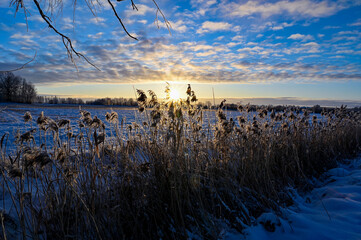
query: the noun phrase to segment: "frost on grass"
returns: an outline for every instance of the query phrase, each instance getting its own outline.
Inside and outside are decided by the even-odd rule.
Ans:
[[[122,236],[127,239],[185,239],[195,236],[206,239],[216,239],[230,234],[229,229],[240,233],[257,222],[268,232],[255,231],[267,237],[269,232],[287,231],[292,214],[285,220],[285,209],[292,212],[298,209],[284,208],[300,201],[292,196],[291,188],[306,192],[312,189],[316,179],[329,169],[336,167],[338,160],[356,156],[360,151],[361,136],[360,113],[341,108],[323,112],[322,115],[312,115],[297,108],[290,108],[280,113],[269,107],[261,107],[252,112],[249,105],[240,106],[238,113],[226,111],[224,102],[214,111],[205,111],[197,107],[197,97],[189,85],[186,99],[160,101],[153,92],[137,91],[139,108],[125,111],[81,109],[62,110],[61,117],[58,109],[16,108],[3,110],[0,119],[9,119],[11,124],[1,125],[0,181],[3,197],[0,201],[1,211],[15,223],[17,237],[59,239],[71,238],[84,239],[116,239]],[[340,202],[333,202],[326,197],[336,195],[330,190],[319,193],[323,209],[334,208]],[[9,238],[13,232],[9,223],[3,224],[1,238]],[[295,205],[300,207],[318,203],[311,195],[308,203]],[[335,170],[334,178],[348,172]],[[298,219],[294,216],[293,221],[296,229]],[[331,219],[336,217],[328,210]]]

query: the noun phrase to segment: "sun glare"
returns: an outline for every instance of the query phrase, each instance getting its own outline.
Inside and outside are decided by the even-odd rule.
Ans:
[[[180,93],[175,89],[171,89],[169,93],[169,96],[171,100],[179,100],[180,98]]]

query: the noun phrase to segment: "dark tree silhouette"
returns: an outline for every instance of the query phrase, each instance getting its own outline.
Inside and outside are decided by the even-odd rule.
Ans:
[[[8,72],[4,73],[0,73],[0,100],[2,101],[9,102],[32,103],[35,101],[37,94],[36,95],[36,90],[33,84],[29,83],[23,78],[19,76],[15,76],[12,72]]]
[[[0,80],[0,90],[2,98],[3,101],[10,102],[15,101],[16,91],[18,90],[20,83],[20,79],[10,72],[2,74],[1,73]]]
[[[37,95],[36,90],[33,84],[31,83],[26,83],[28,82],[24,79],[22,79],[22,85],[20,89],[21,93],[19,101],[26,103],[33,103],[36,98]]]

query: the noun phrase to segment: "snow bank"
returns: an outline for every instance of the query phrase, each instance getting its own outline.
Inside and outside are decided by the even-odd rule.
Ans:
[[[294,195],[295,204],[289,208],[283,210],[282,218],[277,217],[274,213],[266,213],[260,216],[257,220],[258,224],[245,230],[243,235],[230,231],[224,237],[224,239],[246,239],[251,240],[268,239],[277,240],[281,239],[294,240],[298,239],[317,240],[338,239],[361,240],[361,158],[347,165],[340,165],[338,168],[332,169],[326,173],[327,177],[326,180],[311,192],[305,195],[301,196],[296,193]]]

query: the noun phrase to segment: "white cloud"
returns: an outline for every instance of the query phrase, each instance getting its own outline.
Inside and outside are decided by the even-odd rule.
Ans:
[[[30,40],[34,37],[30,34],[26,34],[16,33],[12,35],[9,37],[13,39],[26,40]]]
[[[355,52],[352,50],[340,50],[335,52],[337,53],[335,54],[352,54]]]
[[[193,7],[196,7],[201,5],[201,6],[205,7],[209,7],[217,3],[217,0],[191,0],[191,3]]]
[[[331,40],[332,42],[343,41],[345,43],[347,41],[359,41],[359,40],[361,36],[361,34],[359,34],[355,36],[351,36],[347,34],[338,34],[338,36],[334,36]]]
[[[81,25],[81,22],[77,20],[75,20],[69,17],[65,17],[61,19],[61,25],[62,23],[61,28],[63,30],[74,29],[76,25]],[[92,22],[96,20],[93,18],[89,21]]]
[[[320,47],[321,49],[321,45],[315,42],[310,42],[306,43],[298,44],[296,47],[284,48],[280,51],[288,55],[297,54],[304,54],[315,53],[319,53],[321,52]]]
[[[267,18],[274,15],[286,14],[294,18],[324,17],[330,16],[339,11],[347,7],[346,5],[343,5],[341,1],[338,3],[325,0],[323,1],[299,0],[290,1],[288,0],[283,0],[277,2],[269,3],[271,2],[250,1],[243,3],[237,3],[233,2],[226,4],[222,6],[223,11],[227,12],[230,16],[237,17],[241,17],[250,16],[254,14],[260,14],[262,17]]]
[[[243,43],[241,42],[231,42],[227,44],[228,47],[232,47],[237,46]]]
[[[331,56],[328,58],[341,59],[345,58],[345,56],[337,55],[335,56]]]
[[[215,9],[214,6],[217,2],[217,0],[191,0],[191,4],[194,9],[196,9],[192,14],[194,18],[197,18],[205,16],[207,12],[209,12]]]
[[[92,18],[88,20],[89,22],[89,23],[97,25],[104,25],[104,24],[106,21],[107,20],[101,17],[95,17],[93,18]]]
[[[342,28],[340,26],[325,26],[324,29],[335,29]]]
[[[233,26],[232,24],[225,22],[216,22],[206,21],[205,23],[204,21],[200,29],[196,30],[198,31],[196,32],[200,34],[209,32],[222,31],[231,30]]]
[[[250,46],[256,46],[259,44],[254,42],[253,42],[249,42],[245,45]]]
[[[287,39],[298,40],[306,41],[308,40],[312,40],[314,39],[313,36],[309,35],[305,35],[297,33],[298,34],[293,34],[288,37]]]
[[[224,36],[220,36],[216,38],[215,41],[220,41],[225,38],[224,37]]]
[[[253,64],[250,63],[246,61],[242,61],[240,62],[232,63],[231,66],[237,69],[242,69],[240,70],[246,71],[250,69],[251,68]]]
[[[193,46],[190,46],[189,49],[191,49],[193,51],[200,51],[209,50],[213,48],[213,46],[201,44],[197,44]]]
[[[22,34],[24,33],[15,33],[10,36],[10,39],[14,39],[14,41],[10,41],[11,44],[16,45],[17,45],[21,44],[21,46],[30,47],[37,47],[39,46],[37,42],[33,39],[36,38],[36,34],[32,33]]]
[[[263,47],[256,46],[254,47],[247,47],[238,49],[237,52],[246,52],[251,55],[261,55],[270,53],[271,52],[267,52]]]
[[[44,22],[43,18],[39,15],[31,15],[33,16],[29,16],[27,19],[27,20],[32,21],[40,22]]]
[[[271,27],[271,29],[275,31],[284,29],[284,28],[293,26],[294,24],[295,23],[290,23],[284,22],[280,24],[277,24]]]
[[[301,49],[305,51],[307,53],[319,53],[320,51],[320,45],[318,43],[314,42],[308,42],[310,43],[306,43],[302,45]]]
[[[6,31],[9,32],[15,30],[11,27],[10,27],[7,25],[3,23],[0,23],[0,28],[2,31]]]
[[[171,28],[171,29],[180,33],[182,33],[186,32],[188,28],[186,24],[183,20],[179,20],[175,22],[171,21],[170,20]]]
[[[127,17],[136,16],[143,16],[147,14],[145,13],[151,12],[155,12],[156,10],[152,7],[146,6],[148,5],[140,4],[136,4],[138,10],[133,10],[131,6],[129,6],[128,10],[125,11],[125,13]]]
[[[361,18],[358,19],[354,22],[348,25],[351,26],[361,26]]]
[[[237,35],[231,38],[233,39],[230,40],[235,41],[239,41],[243,40],[244,37],[239,35]]]
[[[313,58],[318,58],[321,56],[319,55],[314,54],[312,55],[305,55],[298,58],[297,57],[297,61],[302,61],[306,59]]]
[[[196,42],[191,45],[184,45],[187,47],[183,50],[187,50],[195,52],[204,51],[224,52],[228,52],[229,50],[228,48],[222,45],[223,46],[204,45],[206,44],[196,43]]]
[[[196,53],[196,56],[201,57],[205,57],[216,54],[216,52],[212,50],[205,52]]]
[[[103,32],[99,32],[93,35],[89,34],[88,37],[93,39],[97,39],[101,38],[104,34]]]
[[[336,34],[343,35],[361,35],[361,33],[359,31],[353,30],[355,31],[341,31]]]

